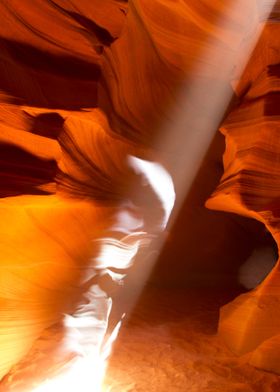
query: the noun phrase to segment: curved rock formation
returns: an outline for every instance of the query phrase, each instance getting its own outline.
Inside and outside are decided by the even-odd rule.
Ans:
[[[134,0],[129,2],[129,10],[121,36],[109,47],[105,47],[102,69],[103,79],[99,104],[107,113],[113,130],[128,139],[150,146],[156,146],[162,138],[164,130],[178,128],[177,121],[187,109],[193,114],[199,111],[195,102],[183,102],[182,93],[191,89],[194,82],[199,79],[206,90],[203,94],[207,94],[208,90],[206,86],[223,82],[229,84],[231,76],[242,40],[254,30],[258,15],[255,1],[242,2],[242,14],[240,11],[241,2],[228,2],[226,6],[219,0],[210,1],[204,0],[198,2],[157,0],[152,2],[144,0]],[[189,115],[184,124],[187,129],[191,128],[193,119]],[[250,23],[247,22],[250,14]],[[161,148],[168,149],[166,145]]]
[[[154,235],[164,229],[174,202],[174,193],[171,178],[160,165],[151,161],[153,157],[150,152],[125,140],[119,140],[111,130],[104,113],[94,108],[97,104],[97,85],[103,48],[111,44],[120,33],[126,9],[125,2],[117,1],[82,3],[43,1],[22,5],[16,1],[1,3],[3,22],[0,42],[1,48],[1,64],[0,143],[3,150],[1,172],[4,180],[1,185],[1,214],[0,341],[1,351],[0,368],[1,388],[8,390],[27,390],[73,365],[75,369],[90,359],[94,365],[102,353],[102,362],[110,347],[109,331],[109,318],[113,299],[140,248],[146,247]],[[92,377],[92,372],[85,366],[87,388],[97,388],[99,373]],[[157,178],[162,177],[161,186],[151,175],[152,171]],[[9,26],[13,26],[16,33],[11,36]],[[109,11],[112,18],[106,18]]]
[[[178,149],[185,155],[185,145],[180,138],[188,134],[197,136],[202,112],[208,113],[209,87],[222,85],[229,89],[238,60],[233,61],[255,31],[259,15],[256,0],[242,1],[242,14],[235,9],[236,1],[204,0],[198,2],[154,0],[112,0],[72,1],[66,0],[4,1],[0,2],[2,20],[0,32],[0,148],[7,155],[1,155],[1,195],[0,206],[2,218],[0,228],[1,247],[0,308],[0,376],[3,388],[25,388],[24,379],[37,372],[41,377],[50,378],[60,367],[76,358],[98,355],[104,351],[104,337],[107,332],[112,299],[138,252],[165,227],[174,203],[173,181],[165,168],[171,163],[158,152],[169,151],[176,162]],[[270,94],[262,95],[266,88],[277,90],[277,78],[265,78],[264,88],[260,77],[239,109],[231,114],[228,124],[250,120],[256,124],[255,115],[262,117]],[[240,352],[250,349],[276,333],[278,324],[267,327],[261,328],[245,345],[243,328],[231,337]],[[252,136],[256,144],[252,153],[261,155],[252,165],[258,164],[267,175],[266,163],[276,152],[263,145],[263,129],[260,124],[260,137]],[[263,222],[268,217],[260,214],[262,203],[250,182],[250,216],[260,217]],[[202,87],[202,100],[183,102],[182,91],[191,90],[194,79]],[[38,367],[49,367],[43,375],[23,358],[28,353],[38,360]],[[247,214],[248,208],[240,200],[240,194],[235,191],[232,205],[238,205],[237,211]],[[278,297],[272,291],[275,273],[263,287],[269,292],[269,299]],[[219,191],[213,200],[222,208],[223,192]],[[164,130],[170,130],[172,143],[161,143],[160,139],[166,141]],[[181,122],[179,136],[175,132],[179,119],[186,110],[187,114]],[[239,155],[229,167],[234,171],[240,163]],[[266,121],[275,132],[275,125],[268,112]],[[242,133],[237,133],[237,146],[243,147]],[[274,308],[264,302],[266,318]],[[251,179],[245,160],[245,180]],[[271,195],[264,202],[270,206],[274,201]],[[271,137],[273,149],[276,145],[276,134]],[[263,190],[264,195],[270,187],[268,180]],[[255,362],[262,366],[256,353]],[[272,174],[278,177],[275,165]],[[229,153],[226,164],[233,158]],[[245,73],[245,87],[249,83]],[[191,118],[198,119],[198,126]]]
[[[236,213],[259,220],[272,235],[279,248],[279,199],[280,195],[279,180],[279,158],[280,154],[279,133],[279,99],[280,53],[275,41],[276,34],[279,34],[279,26],[273,18],[268,24],[242,78],[237,91],[242,95],[241,102],[229,115],[221,127],[221,131],[226,137],[226,148],[224,156],[224,173],[216,190],[206,204],[207,207]],[[250,363],[260,368],[280,373],[279,360],[279,352],[280,312],[279,303],[280,297],[279,262],[263,282],[255,289],[238,297],[232,302],[221,309],[219,332],[230,348],[238,354],[251,353]]]

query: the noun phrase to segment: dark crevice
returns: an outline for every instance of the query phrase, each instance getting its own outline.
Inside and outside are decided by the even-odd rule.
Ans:
[[[53,160],[43,160],[27,152],[16,146],[5,143],[0,143],[0,197],[16,196],[22,194],[47,194],[48,192],[41,190],[35,187],[54,181],[57,171],[57,163]]]
[[[94,34],[97,38],[103,45],[107,46],[111,45],[114,42],[115,38],[105,29],[101,27],[92,20],[86,17],[85,16],[72,11],[67,11],[68,14],[77,22],[89,32]]]
[[[0,56],[1,60],[11,61],[17,64],[25,65],[32,69],[40,70],[46,72],[50,72],[67,77],[74,77],[83,80],[93,79],[97,80],[100,75],[100,68],[98,64],[69,55],[58,55],[41,50],[31,45],[3,38],[0,38]]]
[[[59,114],[54,112],[55,113],[44,113],[40,114],[35,117],[30,116],[31,118],[32,124],[30,132],[38,135],[53,139],[57,139],[62,130],[64,122],[64,120]]]

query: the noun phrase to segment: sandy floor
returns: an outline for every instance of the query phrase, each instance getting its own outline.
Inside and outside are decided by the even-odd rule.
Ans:
[[[238,358],[229,351],[216,335],[219,311],[220,306],[234,298],[237,293],[232,293],[210,290],[179,290],[147,289],[136,306],[129,320],[123,326],[111,357],[104,388],[104,392],[233,392],[280,392],[280,376],[258,370],[246,364],[246,357]],[[42,378],[46,379],[48,371],[53,372],[51,358],[58,359],[53,355],[48,355],[49,340],[46,338],[46,348],[42,338],[40,347],[31,354],[4,379],[0,386],[0,392],[31,392],[37,373],[39,385]],[[59,392],[52,388],[46,392]],[[82,383],[81,388],[79,392],[83,392]],[[41,363],[48,363],[47,367]]]
[[[280,376],[258,370],[246,364],[246,357],[238,358],[228,350],[216,335],[219,307],[235,296],[216,291],[194,290],[164,290],[150,289],[145,292],[130,319],[123,327],[111,358],[106,380],[107,390],[111,392],[178,392],[280,392]]]

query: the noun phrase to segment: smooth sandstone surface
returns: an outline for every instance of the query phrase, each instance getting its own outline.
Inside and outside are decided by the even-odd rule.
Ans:
[[[250,62],[243,78],[250,76],[252,79],[245,95],[243,95],[240,103],[228,116],[221,128],[221,132],[226,136],[226,149],[224,155],[224,173],[216,190],[206,204],[210,208],[215,208],[240,214],[258,220],[263,223],[274,239],[279,248],[279,215],[278,211],[279,193],[278,177],[279,173],[279,145],[278,138],[279,126],[278,122],[279,114],[278,106],[279,98],[279,65],[274,63],[279,60],[279,50],[273,51],[273,36],[279,27],[273,19],[268,25],[253,56],[258,55],[260,50],[265,47],[264,59],[259,59],[256,63]],[[264,281],[253,290],[238,297],[232,302],[221,309],[219,332],[233,351],[239,354],[252,352],[252,362],[263,369],[272,370],[279,372],[276,358],[278,350],[277,345],[273,347],[271,343],[277,339],[279,328],[279,261]],[[254,76],[255,66],[261,70],[258,76]],[[267,41],[267,46],[263,45]],[[271,36],[272,40],[267,39]]]
[[[198,2],[155,0],[102,0],[87,1],[47,0],[25,1],[0,1],[0,159],[1,257],[0,300],[1,304],[0,343],[5,353],[0,360],[0,378],[4,377],[4,388],[12,388],[21,362],[32,346],[34,351],[46,332],[48,342],[42,351],[46,359],[52,343],[57,344],[55,329],[63,314],[74,314],[86,290],[82,284],[87,267],[94,254],[93,238],[104,238],[111,229],[119,225],[117,212],[125,210],[129,217],[126,230],[133,234],[141,229],[155,233],[163,213],[161,199],[156,196],[145,173],[137,173],[129,164],[128,156],[157,161],[168,169],[176,162],[178,149],[184,152],[185,145],[179,140],[166,146],[164,132],[177,129],[177,119],[187,110],[181,94],[192,88],[193,80],[198,81],[204,98],[218,85],[234,89],[237,98],[229,108],[229,114],[221,129],[226,138],[226,151],[224,157],[224,173],[219,186],[207,203],[207,207],[238,214],[259,220],[278,242],[278,157],[279,153],[277,100],[279,88],[278,11],[276,7],[241,78],[238,74],[240,54],[247,51],[250,39],[263,24],[264,9],[261,2],[253,0],[242,1],[242,13],[236,1],[202,0]],[[279,372],[276,362],[277,355],[269,341],[279,334],[279,273],[278,265],[259,287],[222,308],[219,332],[233,351],[239,354],[255,351],[250,362],[259,368]],[[249,245],[239,233],[240,225],[246,233],[263,233],[259,226],[237,218],[221,221],[210,213],[205,220],[224,229],[225,246],[211,233],[210,237],[217,242],[214,247],[210,238],[198,259],[203,260],[220,245],[224,255],[240,238],[243,243],[241,252],[234,250],[231,259],[248,256],[257,240],[251,239]],[[208,235],[209,231],[199,231],[199,221],[204,222],[203,203],[216,184],[220,166],[221,138],[214,147],[212,158],[203,162],[207,187],[198,179],[191,197],[195,209],[186,208],[189,220],[194,220],[194,242]],[[194,134],[207,101],[186,102],[188,115],[181,124],[185,135]],[[168,280],[170,264],[165,264],[166,272],[161,276]],[[178,239],[185,245],[179,224]],[[181,275],[179,266],[174,281]],[[170,172],[175,179],[174,168]],[[209,160],[214,166],[207,167]],[[225,233],[234,238],[232,242]]]

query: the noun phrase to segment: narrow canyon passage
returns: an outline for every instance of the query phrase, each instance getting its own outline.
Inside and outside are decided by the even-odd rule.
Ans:
[[[280,95],[280,0],[0,0],[0,392],[100,392],[107,361],[108,365],[103,390],[108,392],[280,392],[280,175],[279,109]]]

